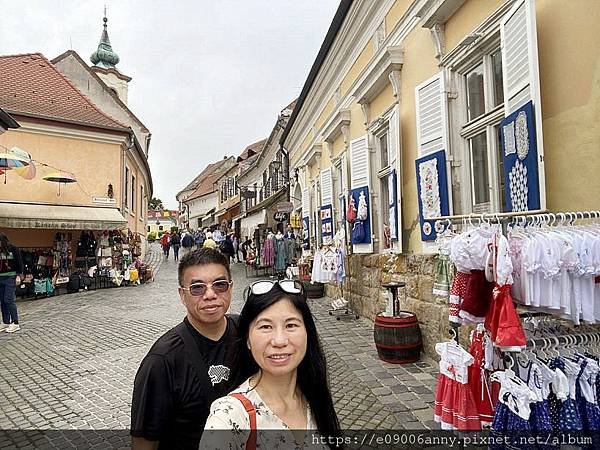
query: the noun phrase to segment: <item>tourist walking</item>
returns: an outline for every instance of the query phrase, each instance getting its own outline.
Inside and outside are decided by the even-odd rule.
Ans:
[[[15,245],[11,244],[6,234],[0,233],[0,302],[2,318],[2,324],[0,324],[0,332],[4,331],[8,333],[12,333],[20,330],[18,314],[16,303],[16,286],[20,284],[23,277],[23,265],[20,251]]]

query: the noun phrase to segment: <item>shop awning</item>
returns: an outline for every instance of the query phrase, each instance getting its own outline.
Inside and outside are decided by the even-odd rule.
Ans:
[[[257,226],[266,223],[266,210],[262,209],[252,214],[249,214],[241,219],[241,227],[249,230],[253,230]]]
[[[124,228],[128,223],[117,208],[73,206],[20,203],[0,203],[0,227],[13,228],[42,229],[87,230],[99,230]]]

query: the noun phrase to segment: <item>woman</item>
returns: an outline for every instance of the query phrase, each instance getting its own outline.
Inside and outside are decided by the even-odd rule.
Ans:
[[[16,303],[16,286],[20,283],[23,276],[23,267],[20,250],[10,242],[5,234],[0,233],[0,302],[2,318],[2,324],[0,324],[0,332],[12,333],[20,330],[18,314]]]
[[[328,448],[325,444],[315,446],[314,436],[341,436],[340,429],[328,384],[325,358],[320,345],[315,324],[300,284],[292,280],[276,281],[262,280],[251,285],[239,319],[238,334],[241,338],[239,361],[234,367],[231,381],[245,380],[232,393],[213,402],[199,448],[240,448],[285,449],[306,444],[311,448]],[[214,430],[229,430],[225,434]],[[251,427],[251,419],[256,424]]]

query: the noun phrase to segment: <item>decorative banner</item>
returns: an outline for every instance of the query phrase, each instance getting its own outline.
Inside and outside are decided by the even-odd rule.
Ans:
[[[351,195],[358,210],[357,212],[357,216],[352,229],[352,244],[366,244],[371,243],[371,235],[370,204],[370,198],[368,186],[356,188],[351,190]],[[360,202],[361,194],[362,192],[367,202],[366,209],[366,216],[362,218],[360,208]],[[358,234],[353,231],[360,225],[363,229],[361,233],[363,239],[357,239],[354,237]],[[357,222],[362,222],[361,224],[357,224]]]
[[[326,243],[330,242],[334,235],[333,230],[333,217],[332,204],[322,205],[320,209],[321,229],[321,234],[322,242]]]
[[[391,171],[388,177],[388,197],[389,215],[390,233],[390,237],[391,241],[398,241],[398,218],[397,195],[397,174],[395,169]]]
[[[423,241],[428,241],[435,240],[437,234],[434,228],[434,221],[424,219],[430,217],[436,217],[449,215],[449,199],[447,187],[447,181],[445,151],[442,150],[423,157],[416,160],[417,190],[418,194],[419,216],[421,231],[421,237]]]
[[[505,196],[507,211],[514,212],[540,209],[539,172],[535,128],[535,121],[533,105],[531,101],[503,120],[500,125],[503,151],[505,187]]]
[[[310,250],[310,221],[308,216],[306,216],[302,218],[302,248],[306,250]]]

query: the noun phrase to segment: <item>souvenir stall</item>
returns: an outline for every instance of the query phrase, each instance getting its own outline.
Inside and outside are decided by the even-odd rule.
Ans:
[[[54,232],[52,245],[33,247],[20,246],[24,267],[24,280],[17,288],[16,293],[18,297],[46,296],[65,292],[77,292],[82,289],[98,289],[140,282],[146,280],[151,271],[140,259],[142,252],[140,237],[127,230],[106,230],[102,232],[85,231]]]
[[[261,271],[266,275],[273,275],[281,278],[285,277],[289,269],[292,274],[297,274],[298,272],[296,264],[297,260],[297,250],[298,246],[296,236],[291,227],[287,227],[285,234],[278,230],[276,234],[269,228],[262,230],[258,227],[254,236],[256,244],[256,253],[253,259],[247,260],[247,264],[253,269],[253,275],[259,276]],[[246,276],[250,276],[248,272]]]
[[[444,429],[466,431],[489,429],[498,437],[527,435],[525,437],[550,436],[559,439],[561,433],[579,432],[596,440],[587,443],[590,449],[600,447],[600,366],[599,362],[600,314],[600,212],[541,214],[523,212],[472,216],[456,216],[434,222],[440,252],[436,262],[434,294],[447,296],[451,339],[435,345],[440,358],[440,370],[435,397],[434,419]],[[466,326],[470,339],[463,343],[461,328]],[[463,221],[461,231],[453,231],[452,223]],[[544,444],[543,448],[558,448]]]

